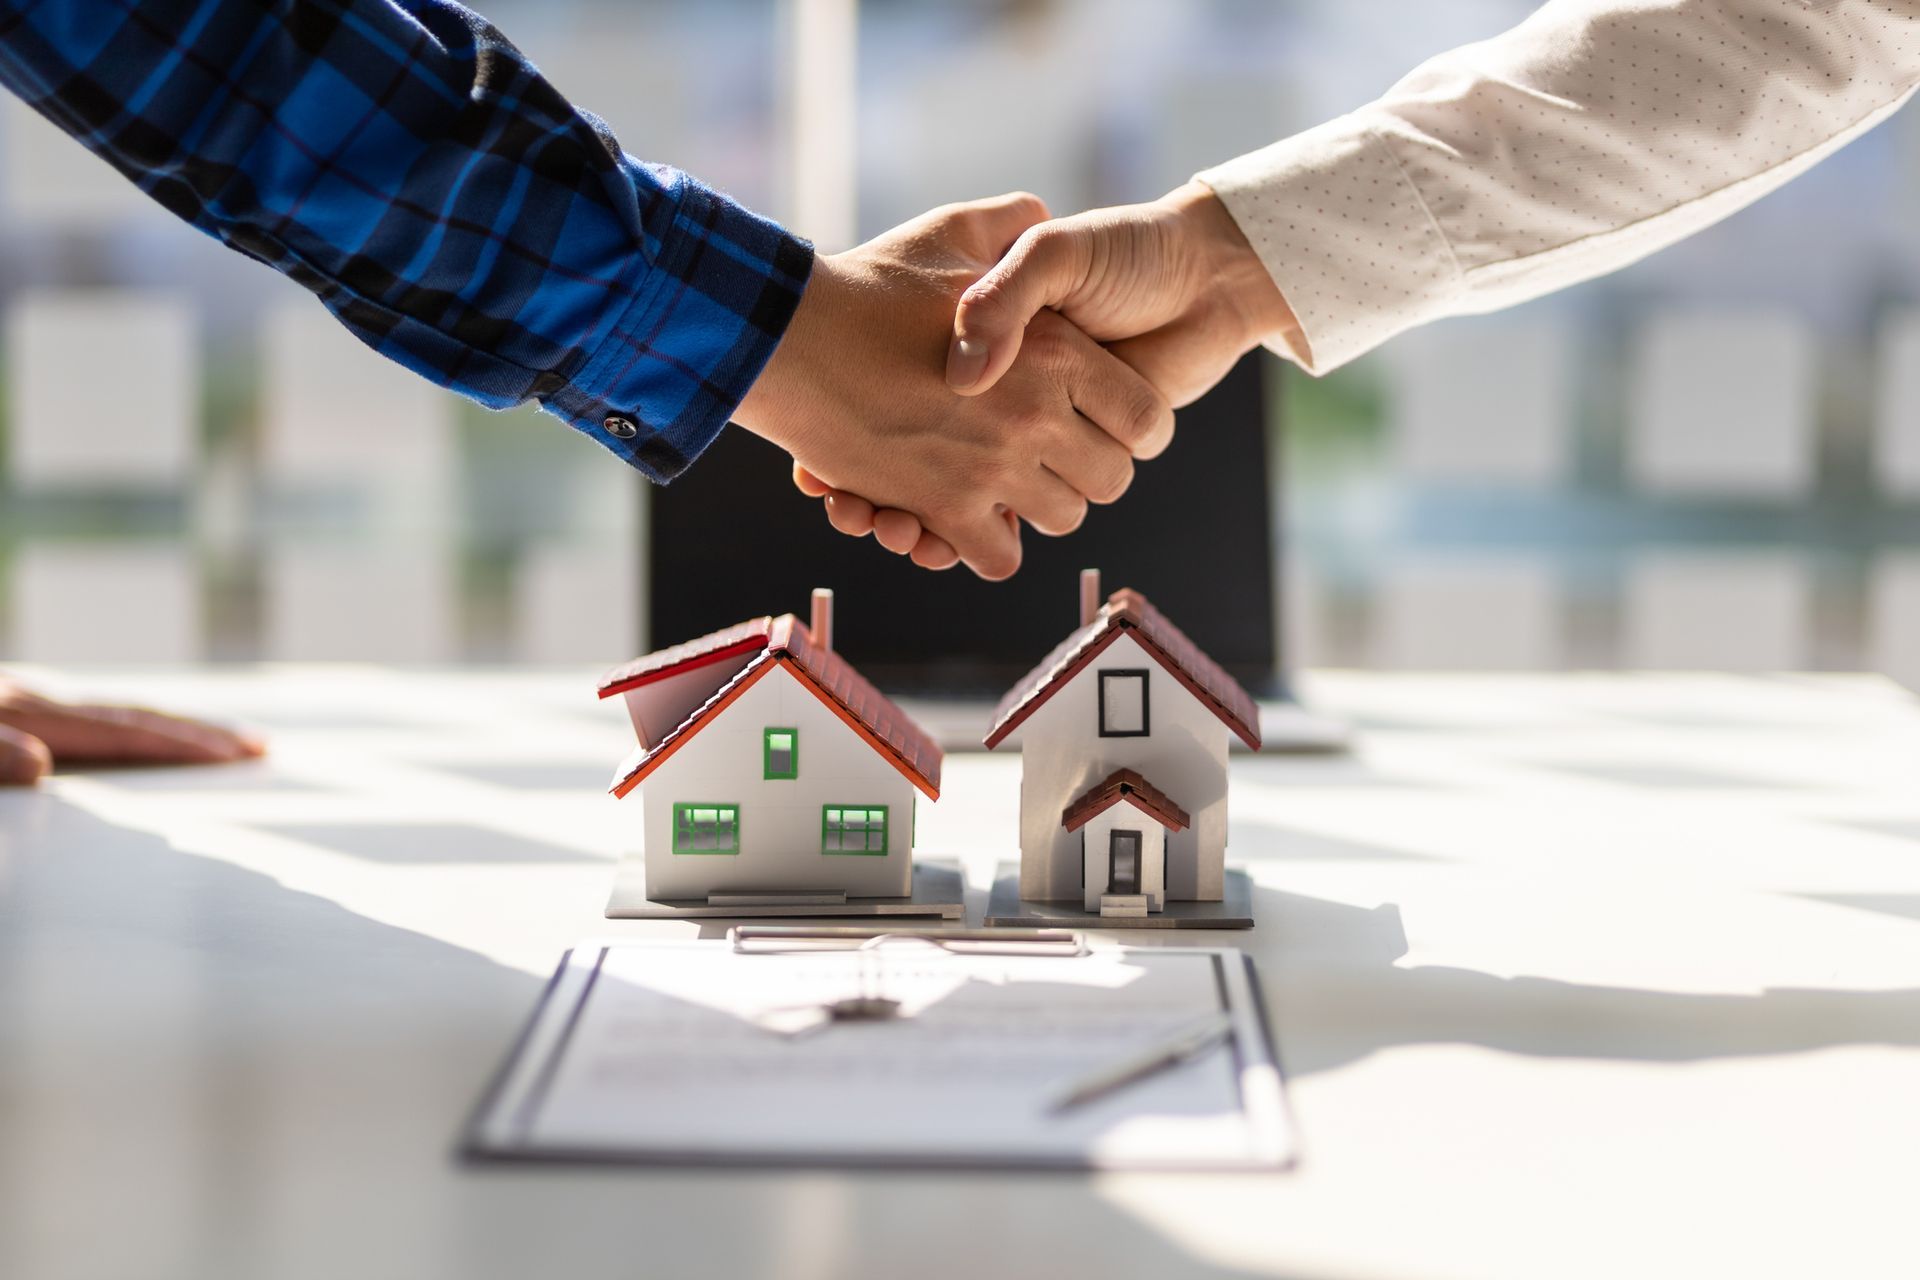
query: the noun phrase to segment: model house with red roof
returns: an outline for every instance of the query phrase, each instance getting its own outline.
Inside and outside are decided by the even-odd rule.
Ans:
[[[832,649],[831,592],[815,591],[811,627],[794,616],[763,617],[642,657],[606,675],[599,696],[623,699],[639,744],[613,779],[612,794],[625,799],[638,788],[647,899],[655,910],[620,914],[959,914],[958,874],[950,909],[911,913],[916,798],[938,799],[942,753],[933,739]]]
[[[989,908],[992,923],[1056,923],[1084,913],[1113,924],[1161,924],[1180,914],[1182,923],[1223,927],[1251,924],[1244,902],[1229,914],[1207,909],[1225,898],[1229,741],[1236,738],[1256,751],[1260,744],[1259,710],[1251,695],[1136,591],[1120,590],[1101,601],[1098,572],[1088,570],[1081,581],[1081,625],[1000,701],[984,744],[990,749],[1017,742],[1022,752],[1018,897],[1023,910]]]

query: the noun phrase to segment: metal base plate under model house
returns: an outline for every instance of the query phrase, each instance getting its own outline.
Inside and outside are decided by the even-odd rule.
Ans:
[[[604,915],[612,919],[639,919],[829,917],[929,917],[958,920],[964,917],[964,880],[958,863],[918,860],[913,867],[912,895],[902,898],[850,898],[836,894],[712,894],[706,899],[651,899],[646,894],[644,857],[636,852],[622,859]]]
[[[984,920],[987,926],[1037,928],[1247,929],[1254,927],[1251,880],[1242,869],[1226,868],[1221,901],[1167,901],[1162,911],[1137,915],[1115,916],[1087,910],[1079,900],[1031,901],[1019,897],[1019,863],[1003,861],[997,869]]]

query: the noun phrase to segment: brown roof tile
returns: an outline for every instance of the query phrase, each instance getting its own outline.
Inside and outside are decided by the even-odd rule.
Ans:
[[[650,749],[629,758],[610,790],[624,797],[654,769],[776,664],[785,666],[829,708],[933,800],[938,798],[943,753],[935,741],[837,652],[815,646],[808,628],[790,613],[776,618],[761,618],[636,660],[608,674],[599,685],[602,698],[729,655],[757,651],[747,664]]]
[[[993,749],[1072,677],[1080,672],[1123,633],[1127,633],[1253,750],[1260,747],[1259,712],[1253,697],[1138,592],[1124,589],[1112,593],[1094,620],[1072,633],[1003,697],[983,745]]]
[[[1151,784],[1139,773],[1130,769],[1119,769],[1110,775],[1065,808],[1061,822],[1068,832],[1075,831],[1109,807],[1130,797],[1172,831],[1185,829],[1192,822],[1187,812]]]

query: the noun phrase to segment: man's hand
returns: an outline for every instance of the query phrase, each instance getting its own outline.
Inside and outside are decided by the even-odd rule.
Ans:
[[[1028,326],[1050,310],[1064,316],[1155,384],[1174,406],[1188,404],[1218,381],[1248,350],[1266,341],[1301,342],[1294,316],[1244,236],[1210,189],[1194,181],[1154,202],[1092,211],[1027,228],[1000,261],[963,292],[956,310],[947,362],[947,382],[964,396],[987,394],[1015,364],[1028,339]],[[856,535],[871,531],[889,548],[910,550],[918,562],[937,561],[946,550],[931,530],[924,535],[909,513],[877,505],[798,466],[794,482],[809,496],[824,497],[835,527]]]
[[[936,209],[848,252],[820,258],[784,339],[734,417],[740,424],[789,451],[798,469],[826,489],[863,496],[827,504],[835,525],[850,533],[880,532],[882,542],[932,568],[963,559],[984,578],[1004,579],[1019,567],[1019,519],[1046,534],[1064,534],[1081,524],[1088,502],[1113,502],[1131,482],[1133,457],[1153,457],[1171,439],[1172,409],[1150,383],[1058,315],[1036,316],[1017,356],[1003,361],[994,386],[960,397],[941,378],[954,312],[962,293],[1047,213],[1035,196],[1017,195]],[[888,510],[882,521],[867,500]]]
[[[5,678],[0,678],[0,785],[31,785],[59,764],[170,765],[230,762],[263,756],[266,745],[257,737],[203,722],[136,707],[63,703],[42,697]]]

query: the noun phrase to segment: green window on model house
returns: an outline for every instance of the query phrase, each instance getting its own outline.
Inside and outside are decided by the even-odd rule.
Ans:
[[[673,853],[678,854],[737,854],[739,850],[739,817],[737,805],[723,804],[677,803],[673,805]]]
[[[798,775],[797,740],[797,729],[769,727],[764,730],[763,741],[764,778],[768,780],[796,779]]]
[[[879,856],[888,853],[888,808],[884,806],[851,806],[831,805],[823,807],[822,853]]]

